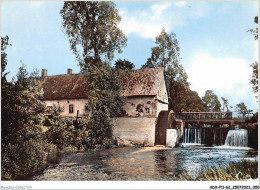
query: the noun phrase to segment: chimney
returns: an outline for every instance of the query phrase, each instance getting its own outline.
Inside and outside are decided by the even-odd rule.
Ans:
[[[47,69],[42,69],[42,73],[41,77],[43,78],[47,76]]]
[[[67,74],[72,74],[72,69],[67,69]]]

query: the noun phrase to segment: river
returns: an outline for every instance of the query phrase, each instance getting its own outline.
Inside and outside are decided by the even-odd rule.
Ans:
[[[194,177],[202,170],[214,166],[226,166],[231,161],[241,161],[242,159],[253,160],[258,160],[258,151],[246,148],[241,149],[220,147],[188,146],[181,146],[177,148],[168,148],[161,146],[156,146],[154,147],[144,147],[140,148],[130,147],[114,148],[108,149],[69,153],[62,156],[60,161],[58,164],[48,167],[42,174],[34,176],[29,180],[33,180],[72,181],[83,180],[81,181],[111,180],[115,181],[122,180],[151,180],[155,181],[168,180],[173,180],[176,175],[189,174]]]

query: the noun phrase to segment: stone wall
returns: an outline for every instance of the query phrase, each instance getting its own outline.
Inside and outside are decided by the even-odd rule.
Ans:
[[[113,133],[114,137],[121,138],[119,139],[131,141],[135,143],[141,144],[145,146],[154,146],[155,140],[155,133],[156,117],[122,117],[118,118],[112,118],[113,128]]]

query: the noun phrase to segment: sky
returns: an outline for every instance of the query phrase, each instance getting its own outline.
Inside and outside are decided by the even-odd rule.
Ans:
[[[121,54],[116,53],[111,65],[118,59],[126,59],[134,63],[136,69],[139,69],[151,55],[151,48],[155,46],[155,37],[159,35],[163,27],[167,33],[175,33],[179,43],[181,58],[181,63],[188,75],[191,90],[196,90],[201,98],[204,95],[206,90],[212,90],[219,98],[223,97],[229,100],[229,105],[234,106],[240,102],[244,102],[248,108],[255,111],[259,108],[255,96],[252,91],[252,87],[249,81],[252,74],[251,64],[258,60],[258,43],[252,34],[246,31],[250,29],[254,29],[258,26],[254,23],[254,18],[258,13],[259,1],[130,1],[116,1],[115,4],[122,18],[121,22],[119,26],[126,36],[128,40],[127,45]],[[73,69],[73,73],[78,73],[80,69],[74,55],[70,49],[68,38],[62,30],[62,19],[59,13],[63,5],[63,1],[4,1],[1,5],[1,36],[9,35],[11,45],[7,48],[8,60],[6,71],[10,72],[7,77],[9,81],[15,76],[22,62],[26,65],[26,69],[31,72],[35,69],[48,69],[48,75],[66,74],[68,68]]]

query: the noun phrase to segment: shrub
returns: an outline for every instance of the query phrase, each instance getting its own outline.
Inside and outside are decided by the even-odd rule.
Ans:
[[[29,140],[29,141],[22,142],[18,144],[10,144],[2,146],[1,153],[1,158],[2,162],[1,165],[2,179],[10,180],[19,179],[25,178],[33,174],[42,170],[47,166],[48,156],[51,152],[52,154],[56,151],[56,147],[46,142],[42,141]]]

